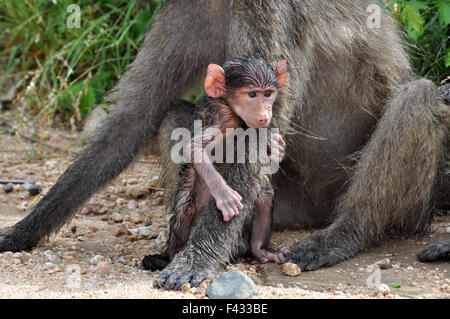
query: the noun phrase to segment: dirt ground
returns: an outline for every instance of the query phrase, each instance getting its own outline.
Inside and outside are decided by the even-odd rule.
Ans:
[[[140,262],[145,255],[159,252],[166,240],[168,219],[162,200],[163,192],[157,180],[160,171],[155,158],[143,158],[87,203],[83,209],[57,234],[42,242],[30,252],[0,254],[0,298],[205,298],[204,290],[192,288],[184,293],[153,289],[152,283],[159,273],[153,273],[143,270]],[[449,237],[450,216],[447,211],[435,214],[431,236],[423,238],[392,240],[352,259],[329,268],[303,273],[296,277],[289,277],[283,274],[279,265],[273,264],[260,265],[253,260],[241,258],[227,268],[228,271],[238,269],[247,273],[258,284],[259,294],[253,298],[448,298],[450,294],[450,263],[446,261],[427,264],[419,263],[414,255],[429,243]],[[73,159],[74,153],[61,152],[53,147],[78,152],[83,146],[79,142],[81,134],[61,129],[41,129],[28,124],[31,128],[20,131],[28,137],[38,137],[46,146],[30,142],[25,136],[12,135],[0,129],[0,178],[18,178],[35,179],[43,190],[38,196],[31,196],[24,185],[17,185],[7,194],[0,188],[0,228],[12,225],[23,218],[29,210],[51,186]],[[272,247],[295,243],[299,239],[309,235],[312,231],[286,231],[274,233]],[[18,125],[10,111],[0,111],[0,120],[11,126]],[[390,288],[385,290],[368,286],[368,278],[378,278]],[[387,258],[386,268],[377,273],[371,265],[378,261]],[[400,288],[394,288],[394,283],[400,284]]]

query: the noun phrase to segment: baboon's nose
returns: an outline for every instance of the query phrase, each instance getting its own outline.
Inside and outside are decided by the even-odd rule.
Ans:
[[[258,120],[259,124],[262,126],[266,126],[268,123],[270,119],[268,116],[262,116],[264,117],[260,117]]]

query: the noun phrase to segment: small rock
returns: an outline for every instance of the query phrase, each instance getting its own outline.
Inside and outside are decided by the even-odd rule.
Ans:
[[[121,205],[125,205],[126,202],[128,202],[124,199],[120,197],[119,196],[116,200],[116,205],[121,206]]]
[[[119,213],[115,212],[117,213],[113,213],[111,217],[114,222],[117,223],[121,223],[123,220],[123,216]]]
[[[110,272],[112,268],[112,266],[108,263],[104,261],[99,261],[97,265],[96,270],[98,274],[104,277],[108,275]]]
[[[191,288],[190,283],[186,283],[181,286],[181,291],[184,293],[188,292],[190,289]]]
[[[138,184],[136,185],[128,185],[126,191],[127,195],[128,195],[134,198],[138,198],[146,194],[148,191],[147,187],[144,186],[146,185]]]
[[[161,197],[157,198],[156,197],[153,201],[152,199],[152,206],[159,206],[163,204],[163,198]]]
[[[46,262],[44,265],[44,270],[49,270],[53,268],[54,266],[54,264],[50,262]]]
[[[132,234],[137,235],[144,237],[148,237],[152,236],[153,232],[147,227],[137,227],[139,228],[134,228],[129,230]]]
[[[3,191],[6,193],[10,193],[14,188],[13,184],[10,183],[3,186]]]
[[[381,269],[387,269],[391,268],[391,266],[390,259],[388,258],[384,258],[386,259],[379,260],[374,263],[374,265],[378,266]]]
[[[205,289],[203,288],[198,287],[196,291],[195,290],[195,295],[197,296],[204,297],[206,293]]]
[[[143,222],[144,220],[143,215],[137,212],[131,212],[129,216],[130,222],[135,223],[133,224],[138,224]]]
[[[131,210],[136,209],[140,206],[139,205],[138,202],[134,200],[130,200],[127,205],[127,208]]]
[[[450,227],[449,225],[446,229],[446,233],[450,234]]]
[[[207,279],[207,280],[202,281],[198,287],[206,290],[211,283],[211,280]]]
[[[43,254],[46,258],[48,261],[53,263],[57,261],[58,259],[58,257],[53,254],[52,251],[48,250],[43,253]]]
[[[22,262],[20,263],[25,263],[27,261],[31,258],[31,255],[30,254],[25,252],[20,252],[22,253],[16,253],[15,256],[17,258]]]
[[[130,232],[124,225],[114,225],[110,227],[110,230],[113,235],[117,237],[119,237],[123,235],[127,235],[131,233]]]
[[[211,283],[207,289],[206,293],[210,299],[245,299],[249,298],[259,293],[256,286],[250,278],[240,271],[231,272],[225,273],[220,276],[213,281]]]
[[[95,255],[95,256],[91,258],[89,262],[93,265],[97,265],[99,262],[104,261],[105,261],[105,257],[101,255]]]
[[[376,294],[380,294],[384,296],[388,295],[390,292],[391,291],[389,286],[385,284],[380,284],[376,289]]]
[[[301,274],[301,270],[298,266],[297,264],[291,263],[286,263],[282,265],[282,272],[287,275],[289,276],[293,276],[293,277],[297,276]]]
[[[95,199],[93,199],[87,203],[84,210],[87,214],[93,214],[102,215],[108,212],[108,208],[104,206],[101,202]]]
[[[39,185],[35,184],[30,184],[32,185],[27,185],[26,190],[27,188],[27,190],[31,196],[35,196],[39,194],[41,191],[41,187]]]

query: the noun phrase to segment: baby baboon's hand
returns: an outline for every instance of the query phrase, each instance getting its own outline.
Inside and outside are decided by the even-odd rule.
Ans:
[[[243,209],[242,201],[242,197],[225,183],[224,183],[217,187],[217,188],[212,194],[216,201],[217,208],[221,211],[223,216],[223,220],[226,222],[230,221],[232,218],[239,215],[239,211]]]
[[[284,140],[282,136],[279,134],[273,134],[271,137],[271,152],[270,157],[271,161],[275,162],[276,163],[280,163],[284,157],[285,155],[285,149],[286,145]]]

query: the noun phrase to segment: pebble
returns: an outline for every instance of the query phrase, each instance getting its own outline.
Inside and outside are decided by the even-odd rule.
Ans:
[[[390,259],[388,258],[384,258],[386,259],[382,259],[375,262],[374,265],[378,266],[381,269],[387,269],[391,268],[391,266]]]
[[[27,188],[27,190],[31,196],[35,196],[39,194],[41,191],[41,187],[39,185],[35,184],[30,184],[32,185],[27,185],[26,190]]]
[[[281,268],[283,273],[289,276],[295,277],[301,274],[301,270],[298,266],[297,264],[291,263],[284,263]]]
[[[153,200],[152,200],[151,204],[152,202],[152,206],[159,206],[163,204],[163,199],[161,196],[160,198],[156,198]]]
[[[380,284],[376,289],[376,294],[380,294],[384,296],[388,295],[390,292],[391,291],[389,286],[385,284]]]
[[[152,235],[153,234],[151,230],[147,227],[137,227],[139,228],[135,228],[128,230],[133,234],[138,235],[144,237],[148,237]]]
[[[119,196],[116,200],[116,205],[121,206],[121,205],[125,205],[126,201],[126,200],[120,197]]]
[[[3,190],[5,193],[9,193],[14,189],[13,184],[9,183],[10,184],[7,184],[3,186]]]
[[[138,198],[146,194],[148,191],[147,187],[144,185],[139,184],[137,185],[128,185],[126,191],[127,195],[128,195],[134,198]]]
[[[112,225],[110,228],[111,233],[116,237],[119,237],[123,235],[127,235],[131,233],[130,232],[124,225]]]
[[[252,280],[246,275],[240,271],[231,272],[225,273],[220,276],[213,281],[206,290],[207,296],[212,299],[247,299],[259,293],[256,286]]]
[[[205,296],[206,292],[207,291],[203,288],[198,287],[194,294],[197,297],[203,298]]]
[[[117,223],[121,223],[123,220],[123,216],[119,213],[115,212],[117,213],[113,213],[111,217],[114,222]]]
[[[130,200],[127,205],[127,208],[132,210],[133,209],[137,209],[139,206],[138,202],[134,200]]]
[[[99,261],[97,265],[96,270],[98,274],[104,277],[108,275],[110,272],[112,268],[112,266],[108,263],[104,261]]]
[[[53,254],[50,250],[48,250],[43,253],[43,254],[49,262],[56,262],[58,259],[58,257]]]
[[[25,252],[21,252],[19,253],[15,253],[14,256],[22,262],[20,263],[25,263],[27,261],[31,258],[31,254]]]
[[[449,225],[446,229],[446,233],[450,234],[450,227]]]
[[[99,262],[104,261],[105,261],[105,257],[101,255],[95,255],[95,256],[91,258],[89,262],[93,265],[97,265]]]
[[[44,265],[44,270],[49,270],[53,268],[54,266],[54,264],[50,262],[46,262]]]
[[[202,281],[198,287],[206,290],[209,286],[211,284],[211,280],[207,279],[207,280]]]
[[[137,212],[131,212],[129,216],[130,222],[134,223],[135,224],[143,223],[144,219],[141,213]]]
[[[181,286],[181,291],[184,293],[188,292],[191,288],[190,283],[186,283]]]

